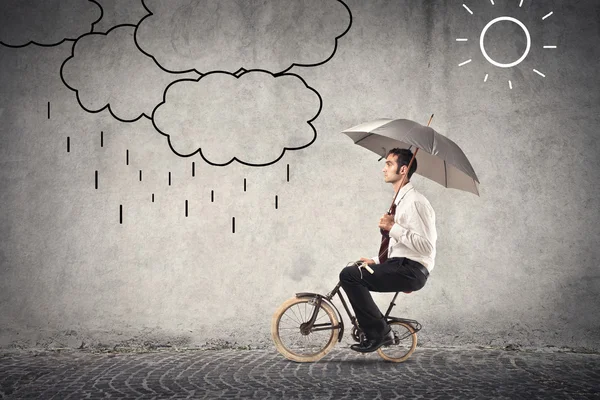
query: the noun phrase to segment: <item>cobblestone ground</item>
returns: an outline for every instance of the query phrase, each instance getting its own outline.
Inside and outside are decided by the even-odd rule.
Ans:
[[[318,363],[300,364],[286,360],[274,350],[212,350],[172,352],[99,354],[80,352],[11,353],[0,356],[0,398],[76,399],[95,398],[138,398],[149,399],[176,398],[331,399],[387,399],[394,398],[461,399],[488,398],[511,399],[553,398],[570,399],[600,398],[600,355],[479,350],[431,349],[418,348],[408,361],[398,364],[386,362],[375,353],[362,355],[347,349],[336,348]]]

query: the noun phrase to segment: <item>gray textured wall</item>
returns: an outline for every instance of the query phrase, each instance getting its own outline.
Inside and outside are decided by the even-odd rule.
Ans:
[[[412,181],[436,208],[438,237],[436,266],[424,290],[399,298],[396,314],[419,320],[425,326],[419,338],[424,345],[558,347],[600,351],[600,205],[599,78],[600,4],[596,1],[494,1],[475,0],[463,1],[345,1],[352,17],[338,1],[272,2],[262,6],[181,2],[146,0],[154,15],[135,27],[147,13],[140,1],[99,0],[97,4],[85,1],[2,2],[0,9],[0,200],[0,347],[131,346],[147,343],[192,346],[229,342],[237,345],[270,346],[269,323],[275,308],[298,291],[328,292],[337,282],[339,271],[347,262],[375,254],[379,241],[377,222],[391,201],[392,187],[383,182],[379,157],[353,144],[340,130],[380,117],[413,119],[424,124],[433,112],[432,127],[460,144],[481,180],[481,197],[445,188],[417,176]],[[525,60],[513,68],[499,68],[486,61],[479,47],[479,36],[486,23],[499,16],[511,16],[526,24],[532,45]],[[519,58],[528,43],[522,28],[505,20],[493,25],[485,36],[485,48],[492,59],[506,64]],[[239,68],[283,71],[293,63],[313,65],[289,70],[303,79],[256,73],[232,77]],[[186,79],[169,87],[166,102],[153,114],[170,82]],[[392,298],[388,293],[374,295],[382,307]],[[320,112],[313,123],[317,135],[306,122]]]

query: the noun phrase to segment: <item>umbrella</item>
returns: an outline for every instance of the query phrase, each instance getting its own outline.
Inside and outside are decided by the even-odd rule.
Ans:
[[[357,144],[374,152],[382,157],[386,157],[388,150],[399,148],[414,149],[413,153],[417,161],[417,169],[416,173],[434,181],[448,188],[454,188],[479,195],[479,181],[468,159],[458,145],[432,128],[407,119],[380,119],[364,123],[342,131]]]

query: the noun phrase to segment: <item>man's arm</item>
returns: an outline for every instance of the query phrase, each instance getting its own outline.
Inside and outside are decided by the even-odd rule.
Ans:
[[[418,202],[413,202],[412,208],[405,226],[401,225],[396,221],[389,232],[391,237],[402,243],[416,252],[424,256],[428,257],[432,256],[435,240],[435,216],[432,209],[428,205]],[[414,231],[415,230],[425,233],[422,235]]]

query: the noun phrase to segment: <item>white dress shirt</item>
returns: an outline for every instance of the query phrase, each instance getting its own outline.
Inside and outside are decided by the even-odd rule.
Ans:
[[[404,257],[418,262],[425,266],[430,272],[434,267],[436,251],[437,232],[435,226],[435,212],[427,199],[413,187],[412,183],[408,182],[400,190],[395,200],[396,208],[394,219],[394,224],[389,233],[390,237],[388,252],[388,258],[397,257]],[[379,257],[371,257],[379,265]]]

